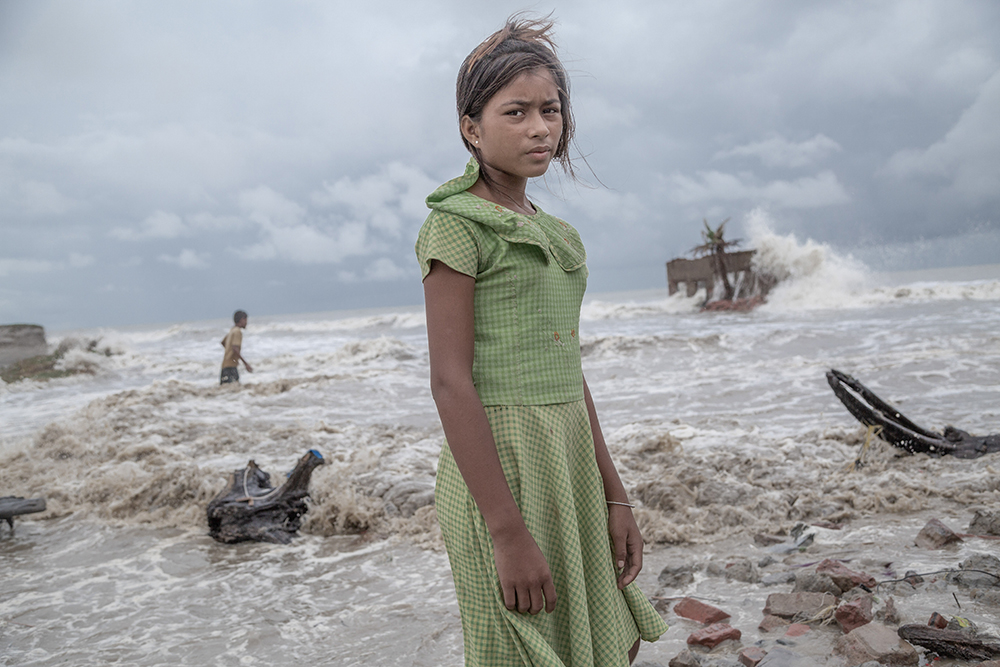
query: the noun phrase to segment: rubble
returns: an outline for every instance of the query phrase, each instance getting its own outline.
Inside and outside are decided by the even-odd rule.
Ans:
[[[671,667],[885,667],[933,663],[937,656],[982,662],[982,667],[1000,667],[1000,639],[985,634],[995,621],[986,607],[1000,607],[1000,559],[991,553],[969,552],[967,547],[988,539],[975,535],[957,535],[937,519],[929,520],[916,541],[918,549],[940,549],[966,537],[968,542],[961,552],[966,559],[931,571],[904,569],[910,563],[902,553],[896,563],[888,553],[885,560],[858,558],[856,546],[839,542],[834,557],[809,561],[813,535],[817,534],[815,524],[798,523],[789,533],[791,539],[806,546],[795,551],[780,551],[762,534],[756,535],[747,553],[714,558],[705,565],[705,573],[743,584],[728,584],[740,598],[712,605],[690,596],[658,598],[657,609],[667,614],[666,600],[674,601],[672,614],[706,626],[687,636],[688,647],[670,661]],[[786,586],[767,595],[756,630],[746,626],[746,606],[754,600],[745,593],[755,587],[761,597],[768,586]],[[690,576],[687,593],[697,578],[697,567],[677,566],[662,571],[660,581],[665,590]],[[943,605],[927,622],[900,626],[902,618],[913,621],[913,608],[926,608],[927,599],[937,598]],[[985,627],[981,634],[975,620]],[[881,582],[869,572],[881,574]],[[950,613],[961,609],[962,617]],[[922,610],[920,620],[929,619]]]
[[[867,574],[850,570],[843,564],[837,561],[829,559],[825,559],[817,565],[816,570],[817,574],[824,574],[830,577],[833,582],[839,587],[842,592],[846,592],[858,586],[863,586],[868,588],[869,590],[875,587],[877,583],[875,579]]]
[[[811,661],[807,660],[798,654],[788,649],[779,646],[773,648],[768,652],[764,659],[759,662],[757,667],[811,667]]]
[[[828,593],[839,597],[843,591],[828,574],[821,573],[810,571],[801,571],[794,574],[794,585],[793,592],[803,592]]]
[[[937,519],[930,519],[924,527],[918,534],[915,541],[915,545],[921,548],[928,549],[941,549],[951,544],[955,543],[962,542],[962,538],[940,521]]]
[[[677,603],[674,607],[673,612],[677,615],[702,623],[707,624],[717,623],[730,617],[730,614],[713,606],[699,601],[693,598],[687,597]]]
[[[897,635],[896,631],[879,623],[869,623],[853,630],[835,643],[835,650],[846,658],[849,664],[854,665],[874,660],[883,665],[917,665],[920,660],[914,647]]]
[[[752,646],[743,649],[739,655],[739,661],[746,667],[756,667],[764,658],[767,654],[764,650],[756,646]]]
[[[804,620],[816,617],[822,611],[837,604],[837,598],[829,593],[817,593],[802,592],[798,593],[776,593],[768,596],[763,612],[766,615],[772,615],[787,619]]]
[[[873,604],[872,596],[866,594],[852,601],[843,603],[839,606],[835,612],[835,619],[846,634],[863,625],[870,623],[874,617],[872,608]]]
[[[981,535],[1000,536],[1000,511],[994,510],[992,511],[977,509],[968,527],[968,532],[972,534]]]
[[[693,633],[688,637],[687,642],[690,645],[699,645],[713,648],[725,641],[730,640],[739,640],[742,635],[740,630],[724,623],[714,623]]]
[[[788,620],[774,615],[766,615],[760,623],[758,629],[763,632],[771,632],[780,628],[786,628],[790,623]]]
[[[990,554],[980,553],[975,553],[960,563],[961,572],[949,573],[948,582],[967,588],[983,588],[1000,587],[1000,559]]]

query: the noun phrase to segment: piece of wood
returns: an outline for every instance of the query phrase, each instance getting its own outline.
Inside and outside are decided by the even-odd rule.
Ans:
[[[0,497],[0,519],[10,519],[15,516],[45,511],[46,507],[46,502],[44,498],[25,499],[21,497],[8,496],[6,497]]]
[[[0,520],[6,520],[12,532],[14,529],[14,523],[13,518],[20,515],[45,511],[46,507],[46,503],[44,498],[26,499],[22,497],[6,496],[8,497],[0,497]]]
[[[912,453],[924,453],[934,456],[950,455],[958,458],[969,459],[1000,451],[1000,434],[984,436],[975,436],[954,427],[946,426],[942,434],[925,429],[914,423],[889,404],[880,398],[852,376],[832,368],[826,375],[829,384],[838,398],[855,418],[865,426],[881,428],[878,437],[892,445]]]
[[[317,450],[310,450],[298,462],[281,487],[272,487],[269,473],[260,469],[254,461],[250,460],[245,468],[234,471],[227,487],[208,504],[207,513],[210,535],[219,542],[234,543],[244,541],[256,541],[286,544],[290,542],[301,525],[301,517],[308,509],[305,499],[308,495],[308,487],[313,470],[325,461]]]
[[[1000,656],[1000,644],[983,641],[970,633],[956,630],[943,629],[932,626],[919,624],[902,625],[897,632],[900,637],[910,643],[918,645],[934,652],[943,657],[948,657],[966,660],[987,660],[991,658]]]

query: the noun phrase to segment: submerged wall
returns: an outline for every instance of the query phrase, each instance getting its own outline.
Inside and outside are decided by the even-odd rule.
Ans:
[[[43,327],[39,325],[27,324],[15,324],[11,325],[0,325],[0,368],[34,356],[48,354],[48,348]]]
[[[676,258],[666,263],[668,287],[671,295],[678,291],[680,283],[685,283],[687,297],[693,296],[699,288],[705,288],[707,300],[711,301],[716,279],[714,260],[710,254],[696,259]],[[774,281],[768,277],[760,275],[753,270],[752,259],[756,250],[744,250],[725,254],[725,263],[730,282],[736,289],[736,298],[755,296],[765,296]]]

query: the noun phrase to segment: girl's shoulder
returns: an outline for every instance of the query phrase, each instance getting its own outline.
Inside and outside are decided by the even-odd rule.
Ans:
[[[481,228],[473,221],[456,213],[437,210],[432,210],[425,220],[418,234],[415,249],[418,261],[421,265],[422,279],[429,273],[432,260],[440,260],[453,269],[474,277],[478,274],[484,248],[488,243]]]

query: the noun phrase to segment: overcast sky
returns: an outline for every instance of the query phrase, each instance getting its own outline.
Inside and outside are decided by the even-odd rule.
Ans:
[[[729,236],[745,236],[744,219],[762,206],[775,232],[823,242],[880,270],[1000,262],[1000,3],[990,0],[865,1],[635,0],[538,3],[386,0],[359,2],[152,2],[0,0],[0,323],[33,322],[54,329],[224,318],[238,307],[259,315],[421,303],[421,292],[412,243],[427,211],[422,199],[440,183],[460,173],[468,157],[460,142],[454,107],[454,80],[463,57],[518,8],[555,14],[561,55],[571,74],[579,147],[596,175],[579,170],[595,188],[552,177],[531,191],[542,207],[576,225],[588,246],[592,291],[665,287],[664,262],[698,244],[701,221],[730,217]]]

